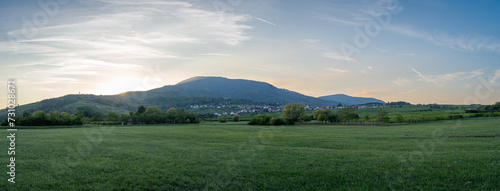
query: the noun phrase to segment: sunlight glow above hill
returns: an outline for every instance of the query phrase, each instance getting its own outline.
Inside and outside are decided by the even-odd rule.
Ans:
[[[98,84],[99,89],[92,90],[89,92],[90,94],[101,95],[113,95],[122,93],[130,91],[144,91],[149,90],[144,88],[144,86],[140,85],[143,83],[141,78],[124,78],[117,80]]]

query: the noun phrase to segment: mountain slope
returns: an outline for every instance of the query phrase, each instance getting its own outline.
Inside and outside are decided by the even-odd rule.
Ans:
[[[372,103],[376,102],[379,103],[384,103],[385,105],[385,102],[381,100],[373,98],[355,97],[350,96],[343,94],[337,94],[333,95],[329,95],[327,96],[317,97],[320,99],[332,101],[337,101],[343,104],[344,105],[357,105],[361,104]]]
[[[195,77],[183,81],[173,86],[165,86],[161,88],[140,92],[128,92],[116,95],[96,96],[98,95],[68,95],[56,98],[48,99],[20,106],[16,108],[17,115],[22,115],[24,111],[32,113],[36,111],[43,111],[47,113],[54,111],[72,113],[76,107],[83,105],[88,105],[93,107],[102,113],[107,113],[111,111],[118,113],[126,113],[129,111],[136,111],[139,106],[158,106],[161,110],[165,111],[171,107],[182,108],[187,108],[191,105],[214,104],[224,104],[228,103],[237,104],[260,104],[265,103],[270,104],[279,103],[277,104],[302,103],[312,105],[335,105],[339,103],[335,101],[324,100],[308,96],[295,92],[284,89],[279,89],[269,83],[238,79],[230,79],[219,77]],[[0,120],[7,116],[7,110],[0,110]]]
[[[151,91],[151,92],[160,93],[177,92],[189,96],[203,97],[240,99],[273,104],[276,103],[280,104],[297,103],[302,103],[312,105],[331,105],[338,104],[338,102],[330,100],[323,100],[284,89],[280,89],[268,83],[249,80],[237,79],[229,79],[221,77],[195,77],[183,81],[173,86],[165,86]]]
[[[16,107],[16,115],[22,115],[24,111],[31,113],[38,111],[43,111],[47,113],[54,111],[73,113],[74,109],[79,106],[86,105],[92,106],[100,112],[106,114],[111,111],[118,113],[127,113],[130,111],[136,111],[139,106],[158,106],[163,111],[165,111],[171,107],[180,108],[187,108],[191,105],[208,104],[225,104],[229,102],[235,104],[257,104],[254,102],[244,100],[217,98],[197,97],[182,95],[176,92],[164,93],[157,93],[145,91],[143,92],[128,92],[123,94],[102,96],[92,95],[68,95],[56,98],[47,99],[45,100]],[[7,116],[7,110],[5,109],[0,110],[0,121]]]

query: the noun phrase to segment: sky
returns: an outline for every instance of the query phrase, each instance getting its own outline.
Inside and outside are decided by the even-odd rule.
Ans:
[[[277,87],[299,92],[314,97],[335,94],[377,98],[386,101],[406,101],[416,104],[438,103],[443,104],[492,104],[500,100],[500,1],[490,0],[467,1],[463,0],[358,0],[354,1],[326,0],[307,1],[291,0],[190,0],[186,1],[136,0],[46,0],[32,1],[0,1],[0,88],[6,91],[0,94],[0,106],[7,106],[7,80],[15,78],[18,91],[18,103],[25,104],[69,94],[85,94],[110,95],[128,91],[141,91],[175,84],[193,76],[221,76],[233,79],[248,79],[267,82]]]

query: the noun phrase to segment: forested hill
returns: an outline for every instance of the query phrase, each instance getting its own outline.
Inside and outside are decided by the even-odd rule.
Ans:
[[[228,103],[237,104],[277,104],[300,103],[308,105],[326,106],[336,105],[340,102],[330,97],[322,97],[322,99],[304,95],[296,92],[278,88],[268,83],[241,79],[229,79],[221,77],[195,77],[183,81],[177,84],[142,92],[128,92],[116,95],[99,96],[97,95],[68,95],[57,98],[43,100],[39,102],[23,105],[16,109],[18,114],[22,114],[25,111],[29,112],[40,111],[48,112],[55,111],[72,113],[76,107],[83,105],[89,105],[103,113],[107,113],[111,111],[118,113],[125,113],[129,111],[135,111],[140,105],[149,106],[157,106],[164,111],[171,107],[182,108],[186,108],[192,105],[215,104],[224,104]],[[6,110],[0,110],[0,120],[6,116]],[[381,100],[362,98],[370,102]]]
[[[229,79],[221,77],[195,77],[183,81],[173,86],[166,86],[157,89],[151,90],[151,92],[166,93],[177,92],[189,96],[202,97],[240,99],[273,104],[301,103],[311,105],[333,105],[338,104],[338,102],[329,100],[324,100],[301,94],[296,92],[278,88],[268,83],[241,79]]]
[[[142,105],[147,106],[158,106],[163,111],[167,111],[170,107],[181,108],[185,108],[197,104],[217,104],[221,103],[244,104],[259,104],[254,102],[246,100],[200,97],[196,97],[183,95],[176,92],[157,93],[147,91],[143,92],[128,92],[123,94],[102,96],[94,95],[68,95],[56,98],[48,99],[33,103],[20,106],[16,108],[16,113],[21,116],[24,111],[32,113],[36,111],[43,111],[47,113],[54,111],[73,113],[74,109],[79,106],[88,105],[93,107],[102,113],[107,113],[111,111],[118,113],[128,113],[128,111],[136,111],[138,107]],[[0,120],[7,116],[7,111],[4,109],[0,111]]]

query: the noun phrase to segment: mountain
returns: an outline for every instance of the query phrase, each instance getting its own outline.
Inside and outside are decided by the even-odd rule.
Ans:
[[[197,97],[183,95],[176,92],[162,93],[157,93],[146,91],[140,92],[128,92],[123,94],[102,96],[85,94],[83,95],[66,95],[61,97],[48,99],[16,107],[16,115],[22,115],[24,111],[31,113],[38,111],[43,111],[47,113],[54,111],[73,113],[76,107],[86,105],[91,106],[101,112],[106,114],[110,112],[121,113],[127,113],[130,111],[137,111],[138,106],[158,106],[161,110],[165,111],[172,107],[179,108],[189,108],[190,105],[215,104],[225,104],[229,103],[236,104],[250,104],[248,105],[260,104],[247,100],[231,99],[219,98]],[[7,109],[0,110],[0,120],[7,116]]]
[[[55,98],[48,99],[20,106],[16,108],[17,115],[22,115],[24,111],[32,113],[36,111],[43,111],[47,113],[54,111],[72,113],[76,107],[84,105],[89,105],[103,113],[107,113],[111,111],[118,113],[126,113],[129,111],[136,111],[139,106],[158,106],[161,110],[165,111],[171,107],[182,108],[187,108],[191,105],[216,104],[246,104],[253,105],[265,103],[272,104],[302,103],[312,105],[335,105],[339,102],[319,99],[284,89],[280,89],[268,83],[241,79],[229,79],[221,77],[195,77],[183,81],[175,85],[167,86],[147,91],[133,92],[128,92],[116,95],[107,95],[103,96],[83,94],[85,95],[77,95],[73,94]],[[0,110],[0,120],[7,116],[7,110]]]
[[[177,92],[188,96],[203,97],[237,99],[247,100],[272,104],[276,103],[280,104],[297,103],[301,103],[311,105],[335,105],[339,103],[333,100],[323,100],[284,89],[280,89],[268,83],[241,79],[229,79],[221,77],[195,77],[183,81],[173,86],[164,86],[164,87],[152,90],[149,92],[162,93],[166,93]]]
[[[357,105],[369,103],[384,103],[385,105],[385,102],[381,100],[373,98],[355,97],[350,96],[343,94],[334,94],[336,95],[331,95],[319,97],[317,98],[330,101],[336,101],[342,103],[342,105]]]

